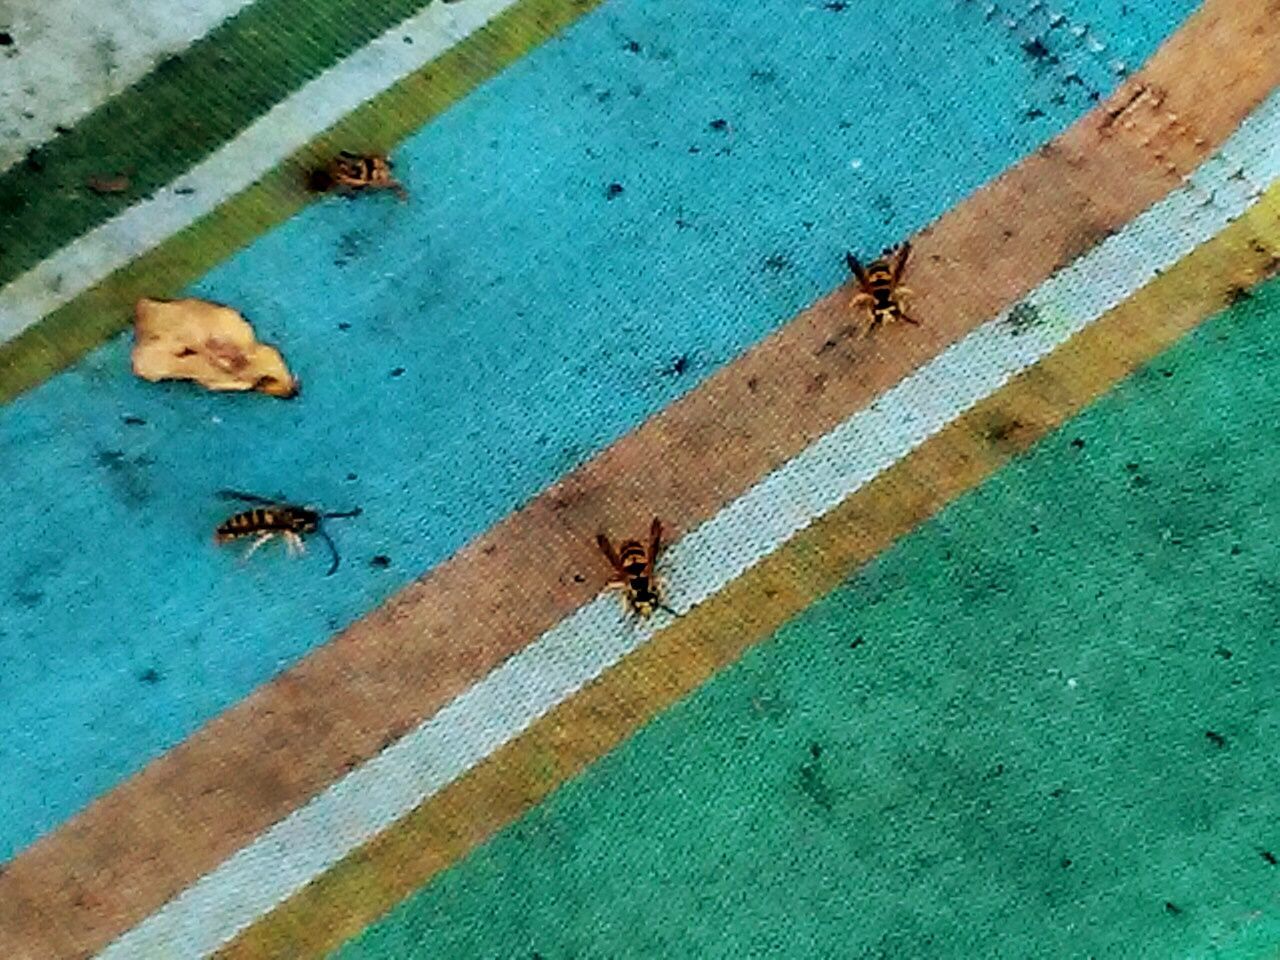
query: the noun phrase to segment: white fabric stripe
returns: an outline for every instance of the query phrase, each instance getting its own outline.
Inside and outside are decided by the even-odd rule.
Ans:
[[[433,3],[314,79],[273,108],[234,139],[172,183],[75,240],[0,289],[0,343],[10,339],[133,260],[150,251],[249,186],[334,123],[393,84],[433,60],[518,1],[514,0],[470,0],[461,4]]]
[[[1184,186],[1035,290],[1020,309],[1039,309],[1042,323],[1020,328],[1009,322],[1010,310],[994,318],[893,387],[668,549],[662,563],[670,578],[670,603],[681,613],[706,600],[964,412],[1124,300],[1237,218],[1261,192],[1233,186],[1232,176],[1243,162],[1249,183],[1269,184],[1280,175],[1280,96],[1274,94],[1228,143],[1229,165],[1212,158]],[[270,829],[101,953],[102,958],[150,957],[170,951],[185,958],[205,957],[365,842],[379,834],[651,638],[662,624],[628,624],[615,597],[602,594],[559,623],[388,749],[356,769]]]
[[[56,126],[71,126],[146,75],[162,59],[181,52],[248,5],[252,0],[116,0],[110,3],[86,3],[82,0],[44,0],[40,2],[0,0],[0,27],[12,34],[14,42],[4,56],[5,83],[0,86],[0,173],[10,167],[34,147],[55,136]]]

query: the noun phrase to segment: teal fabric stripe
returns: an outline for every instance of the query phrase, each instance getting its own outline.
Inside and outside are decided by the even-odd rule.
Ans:
[[[1280,281],[1271,281],[1251,299],[1209,322],[974,492],[961,499],[766,642],[334,955],[339,960],[528,956],[557,957],[1263,957],[1279,930],[1274,909],[1280,841],[1280,710],[1274,638],[1280,626],[1280,510],[1270,489],[1280,463],[1280,397],[1270,361],[1280,355]]]

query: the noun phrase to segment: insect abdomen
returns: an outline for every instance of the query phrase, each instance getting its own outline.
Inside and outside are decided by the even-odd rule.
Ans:
[[[219,540],[228,540],[261,533],[291,531],[298,526],[291,513],[271,508],[255,508],[232,516],[219,525],[215,531],[215,538]]]

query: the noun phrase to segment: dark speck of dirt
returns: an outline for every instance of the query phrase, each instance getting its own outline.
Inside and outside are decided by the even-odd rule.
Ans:
[[[1041,311],[1033,304],[1025,302],[1020,302],[1011,309],[1005,322],[1013,335],[1017,336],[1038,325],[1042,322]]]
[[[384,569],[388,568],[391,564],[391,560],[389,556],[380,554],[371,558],[370,565],[375,568]]]
[[[780,272],[785,270],[790,265],[788,260],[784,255],[775,253],[765,259],[763,264],[766,269],[772,272]]]
[[[13,596],[17,603],[23,607],[29,609],[33,608],[39,605],[44,598],[45,594],[41,591],[37,590],[19,590],[14,592]]]
[[[1062,787],[1058,787],[1051,791],[1049,795],[1051,798],[1058,799],[1062,798],[1066,794],[1066,789]]]
[[[1040,38],[1037,37],[1022,43],[1021,47],[1024,53],[1032,59],[1047,61],[1052,63],[1057,61],[1057,57],[1053,55],[1049,49]]]
[[[1223,647],[1217,647],[1214,652],[1214,655],[1224,660],[1230,660],[1233,655],[1232,651]]]
[[[406,372],[404,367],[396,367],[390,371],[390,376],[393,378],[398,378],[402,376]]]
[[[728,121],[722,118],[718,118],[712,121],[709,124],[710,129],[718,131],[723,131],[727,129],[728,125]]]
[[[1085,445],[1084,439],[1076,437],[1071,442],[1071,446],[1076,449],[1083,449]]]
[[[195,193],[195,188],[189,187],[178,187],[173,190],[173,193],[177,195],[191,195]]]
[[[671,363],[661,371],[662,375],[667,376],[680,376],[688,369],[689,359],[688,354],[681,354],[673,359]]]
[[[750,77],[753,82],[764,85],[773,83],[776,79],[776,72],[770,69],[765,69],[753,68],[750,72]]]
[[[124,451],[114,450],[98,452],[96,459],[99,465],[108,468],[118,468],[122,463],[124,459]]]
[[[1023,118],[1025,121],[1029,121],[1042,118],[1046,115],[1044,111],[1038,108],[1029,108],[1023,112]]]
[[[606,199],[611,201],[624,193],[624,187],[619,183],[615,182],[608,185],[606,189]]]
[[[838,13],[843,12],[848,8],[848,3],[843,0],[831,0],[823,5],[825,10]]]
[[[353,473],[348,473],[346,476],[346,480],[350,482],[358,479],[357,474]]]
[[[1233,544],[1230,549],[1230,556],[1239,556],[1242,552],[1242,548],[1240,544]]]
[[[1030,532],[1034,535],[1039,533],[1039,527],[1035,524],[1030,524]]]
[[[803,792],[816,804],[826,810],[831,810],[833,806],[833,798],[829,787],[826,782],[815,754],[815,762],[803,764],[800,768],[800,786]]]
[[[815,742],[816,743],[811,743],[809,748],[811,756],[815,759],[821,758],[822,752],[821,745]]]
[[[1234,306],[1252,299],[1253,295],[1250,290],[1239,286],[1234,286],[1228,291],[1227,300],[1228,305]]]
[[[635,54],[641,53],[641,44],[634,40],[628,40],[624,46],[624,49],[628,52]]]
[[[1164,902],[1164,910],[1171,915],[1177,915],[1182,913],[1181,908],[1169,901]]]
[[[856,649],[862,645],[863,645],[865,641],[863,636],[857,636],[854,640],[850,642],[849,649]]]
[[[14,40],[11,34],[6,31],[0,32],[0,47],[8,47],[14,45]]]
[[[155,668],[148,668],[140,673],[138,676],[139,681],[146,684],[157,684],[161,679],[161,675]]]
[[[1206,730],[1205,734],[1205,738],[1217,748],[1221,749],[1226,747],[1227,743],[1226,739],[1223,735],[1212,730]]]
[[[146,420],[140,417],[129,415],[122,418],[123,423],[132,426],[137,426],[146,425]]]
[[[351,325],[349,322],[341,322],[336,325],[340,331],[346,331],[350,329]]]
[[[575,573],[572,578],[574,583],[578,583],[579,584],[584,583],[586,578],[581,574]]]
[[[1173,371],[1169,369],[1161,369],[1157,372],[1159,372],[1163,378],[1169,378],[1173,377]]]
[[[1275,854],[1268,850],[1261,850],[1260,853],[1265,862],[1272,866],[1276,866],[1279,862]]]
[[[1060,866],[1064,869],[1067,869],[1071,867],[1073,863],[1071,859],[1063,857],[1060,862]]]
[[[746,385],[750,392],[755,393],[759,386],[759,379],[756,377],[752,377],[747,380]]]

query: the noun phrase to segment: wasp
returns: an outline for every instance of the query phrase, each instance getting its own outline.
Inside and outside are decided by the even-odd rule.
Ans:
[[[655,573],[655,564],[661,545],[662,525],[656,516],[651,523],[647,548],[640,540],[630,539],[619,543],[616,553],[608,537],[603,532],[597,535],[597,544],[612,567],[617,578],[609,584],[610,589],[620,589],[625,610],[647,618],[658,608],[677,616],[677,614],[661,600],[661,582]]]
[[[214,535],[215,543],[222,544],[250,537],[257,538],[245,556],[245,560],[272,538],[279,536],[283,539],[291,556],[305,552],[304,537],[313,534],[320,536],[328,547],[332,557],[332,562],[326,576],[332,575],[338,568],[340,560],[335,544],[321,525],[323,519],[354,517],[362,513],[359,508],[344,512],[321,512],[309,507],[293,505],[280,499],[272,500],[233,490],[219,491],[221,498],[255,504],[252,508],[232,515],[216,527]]]
[[[883,322],[901,320],[916,325],[920,323],[905,312],[904,301],[912,296],[912,291],[899,285],[911,250],[910,242],[905,242],[895,248],[886,248],[881,255],[864,269],[853,253],[846,253],[846,264],[859,282],[860,292],[852,298],[851,305],[856,308],[865,306],[870,314],[870,321],[863,334],[867,336]]]
[[[338,192],[353,194],[372,190],[391,189],[401,201],[407,199],[407,191],[391,174],[393,165],[387,157],[380,155],[361,155],[341,150],[325,168],[313,171],[310,176],[309,185],[312,190],[318,192]]]

